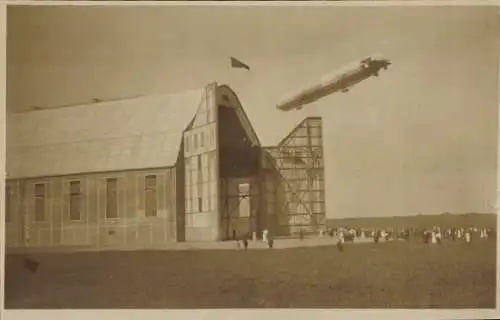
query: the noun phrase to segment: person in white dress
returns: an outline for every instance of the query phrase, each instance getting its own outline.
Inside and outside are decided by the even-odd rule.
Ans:
[[[436,232],[434,231],[432,231],[431,236],[431,243],[434,244],[436,243]]]
[[[471,235],[470,231],[466,231],[465,235],[465,239],[466,243],[470,243],[471,241]]]
[[[381,239],[384,240],[386,239],[386,233],[385,229],[381,231]]]
[[[268,230],[266,229],[264,229],[262,234],[263,242],[267,244],[268,242]]]

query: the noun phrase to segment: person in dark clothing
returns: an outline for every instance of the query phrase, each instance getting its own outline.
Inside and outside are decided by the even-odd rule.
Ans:
[[[232,236],[234,241],[236,238],[236,231],[233,229]]]
[[[248,247],[248,241],[245,237],[243,240],[243,244],[246,251]]]
[[[424,243],[427,244],[429,243],[430,237],[430,233],[426,231],[425,231],[423,235]]]
[[[271,248],[273,248],[274,240],[273,238],[269,238],[268,240],[268,244],[269,248],[273,249]]]
[[[337,245],[337,248],[339,252],[343,252],[344,248],[342,241],[338,241],[336,247]]]
[[[301,228],[299,231],[299,236],[302,241],[304,238],[303,231]]]

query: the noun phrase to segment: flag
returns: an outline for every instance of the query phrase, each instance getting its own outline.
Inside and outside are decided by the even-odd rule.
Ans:
[[[231,63],[231,67],[236,68],[243,68],[249,71],[250,71],[250,67],[248,65],[233,57],[230,57]]]

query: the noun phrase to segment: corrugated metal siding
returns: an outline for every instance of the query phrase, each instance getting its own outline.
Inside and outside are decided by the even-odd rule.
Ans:
[[[7,128],[7,172],[9,178],[32,177],[133,169],[170,166],[176,162],[182,137],[182,133],[194,116],[203,98],[204,88],[179,94],[159,95],[70,107],[8,115]]]
[[[79,245],[97,247],[122,246],[141,246],[154,245],[176,241],[176,234],[175,217],[177,212],[175,168],[153,170],[112,173],[107,173],[25,180],[12,180],[7,183],[13,186],[19,186],[19,190],[24,186],[26,191],[23,202],[19,191],[12,207],[22,208],[26,203],[26,210],[13,211],[13,218],[7,226],[7,239],[6,243],[8,247],[19,247],[25,244],[22,230],[23,218],[28,218],[26,224],[29,230],[29,236],[28,247],[65,245],[63,246],[75,246]],[[156,175],[158,180],[158,213],[156,217],[145,217],[144,212],[144,180],[147,175]],[[33,197],[34,185],[41,182],[47,184],[46,211],[46,216],[44,221],[37,222],[33,220]],[[71,221],[69,211],[69,182],[74,180],[80,181],[82,190],[81,221]],[[106,218],[106,178],[116,178],[118,183],[118,217],[112,219]]]
[[[218,187],[218,157],[217,124],[216,93],[218,86],[208,86],[206,92],[205,98],[199,108],[191,126],[184,134],[184,156],[183,160],[185,180],[184,188],[185,196],[185,214],[183,222],[185,226],[185,239],[189,241],[213,241],[219,239],[219,210]]]

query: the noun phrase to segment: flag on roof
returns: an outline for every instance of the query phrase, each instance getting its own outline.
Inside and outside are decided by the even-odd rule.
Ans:
[[[233,57],[230,57],[231,63],[231,67],[236,68],[243,68],[250,71],[250,67],[246,64],[239,60]]]

